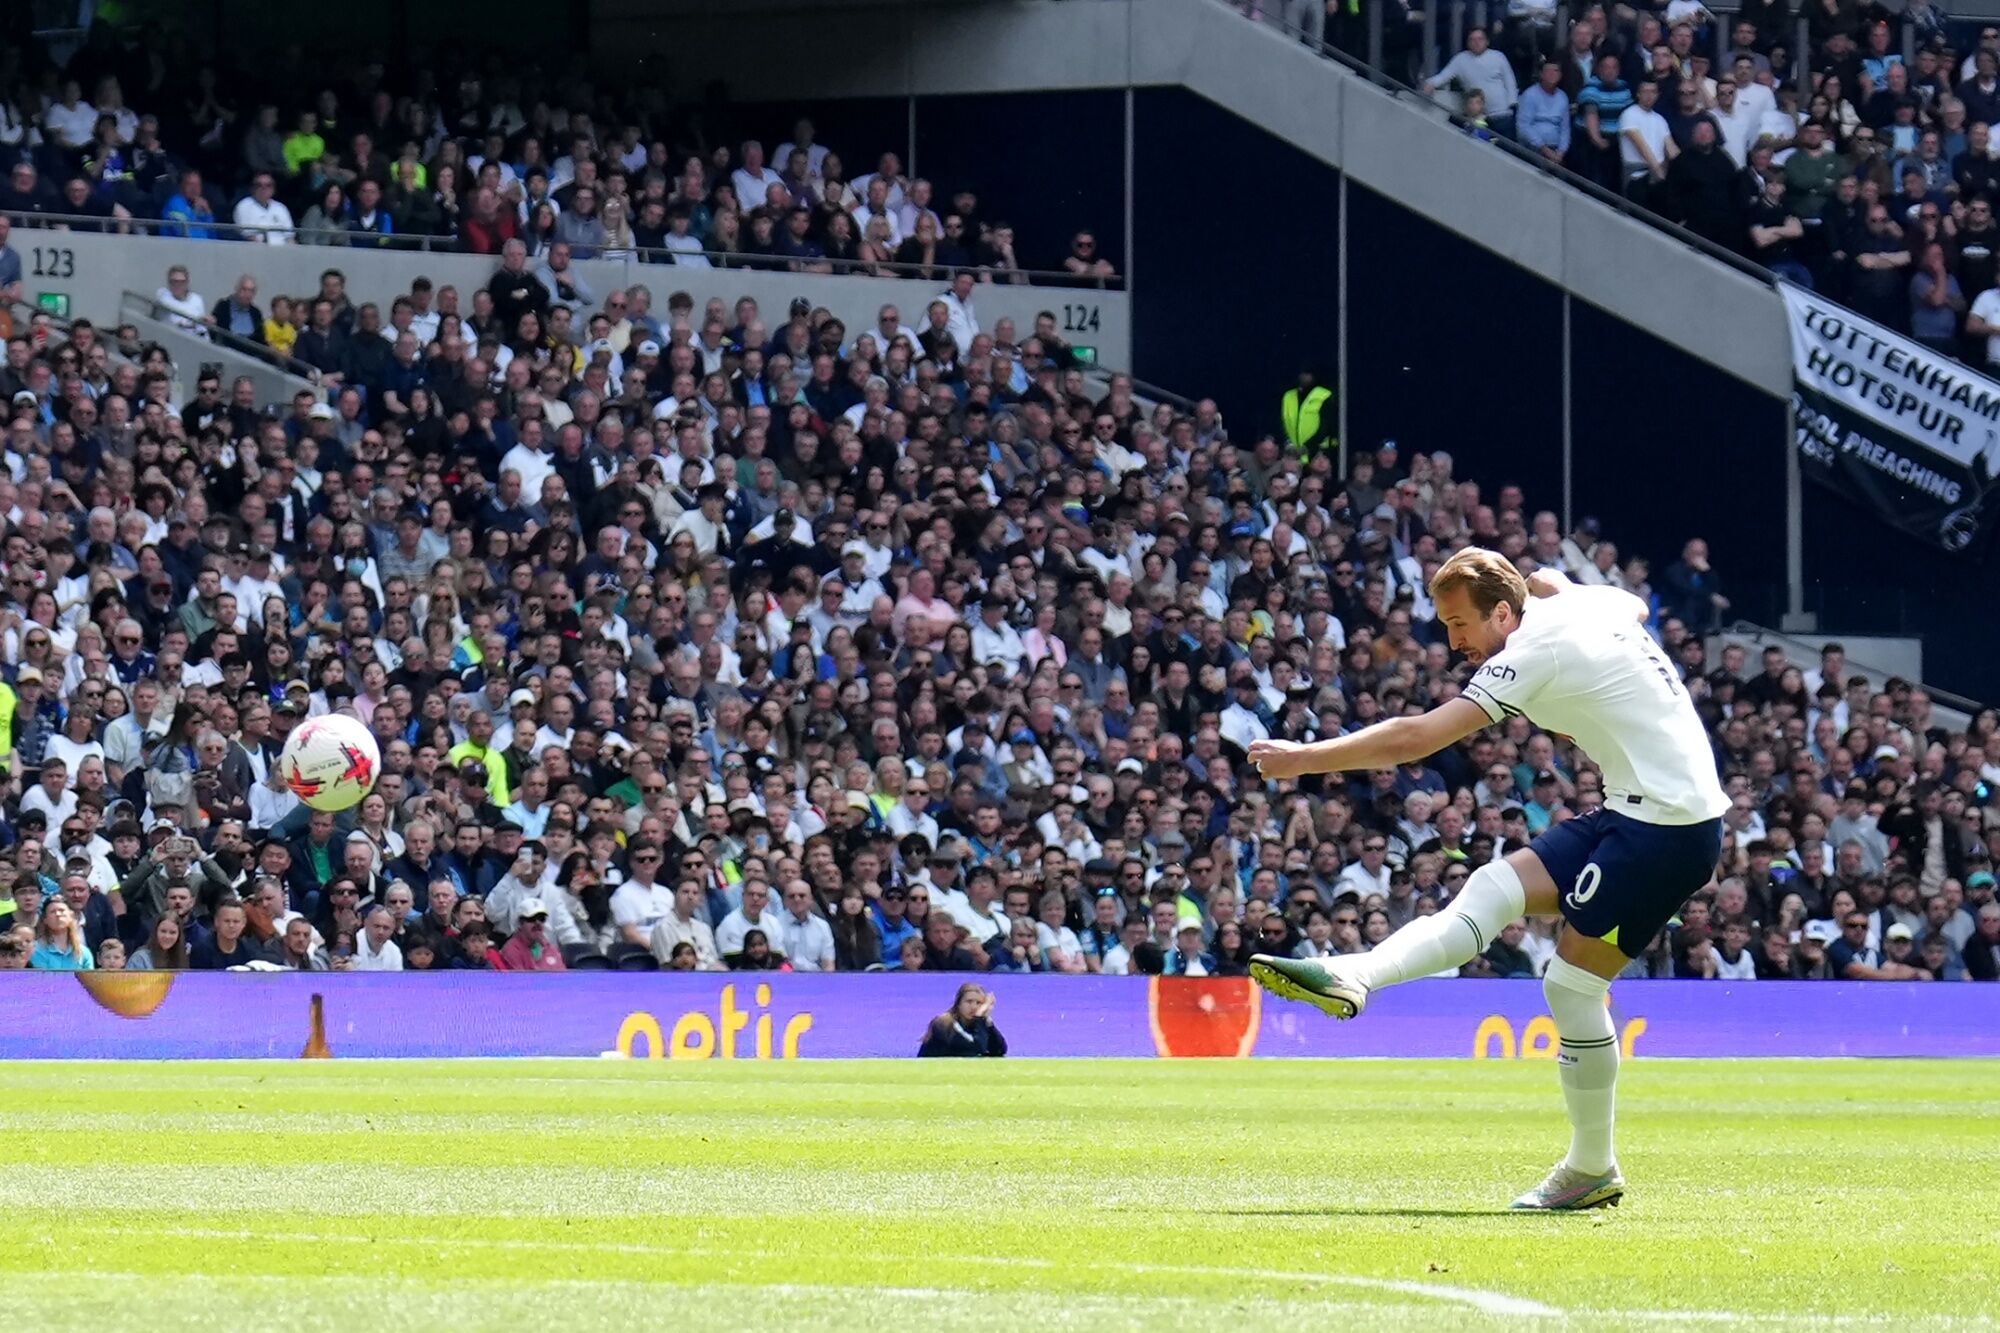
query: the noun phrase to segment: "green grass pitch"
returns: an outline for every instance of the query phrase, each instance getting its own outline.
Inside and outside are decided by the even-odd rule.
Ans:
[[[1633,1062],[1623,1071],[1620,1148],[1631,1190],[1622,1209],[1563,1216],[1508,1215],[1505,1201],[1540,1177],[1566,1141],[1554,1068],[1546,1062],[831,1062],[693,1065],[535,1062],[15,1065],[1,1070],[8,1144],[0,1191],[9,1238],[0,1251],[13,1327],[244,1329],[467,1327],[1190,1328],[1306,1326],[1315,1329],[1782,1327],[1993,1327],[2000,1316],[2000,1066],[1975,1062]]]

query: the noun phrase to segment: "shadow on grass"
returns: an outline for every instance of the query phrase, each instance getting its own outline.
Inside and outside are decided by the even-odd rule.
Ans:
[[[1502,1217],[1521,1215],[1519,1211],[1501,1207],[1428,1208],[1383,1206],[1279,1207],[1246,1207],[1205,1210],[1213,1215],[1244,1217],[1378,1217],[1433,1218]]]

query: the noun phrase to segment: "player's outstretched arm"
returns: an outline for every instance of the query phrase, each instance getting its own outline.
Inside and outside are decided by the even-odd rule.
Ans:
[[[1276,780],[1306,775],[1387,768],[1433,755],[1491,723],[1483,708],[1462,696],[1420,716],[1393,718],[1349,735],[1312,743],[1272,740],[1256,741],[1251,746],[1247,755],[1265,779]]]

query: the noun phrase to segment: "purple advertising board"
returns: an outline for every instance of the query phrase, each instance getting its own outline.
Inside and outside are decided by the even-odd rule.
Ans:
[[[508,975],[22,973],[0,979],[0,1059],[594,1056],[745,1059],[912,1056],[928,1021],[948,1008],[963,976],[948,974],[837,976],[781,973]],[[1537,982],[1433,979],[1376,995],[1363,1022],[1338,1024],[1307,1007],[1270,1001],[1247,980],[1001,976],[985,979],[997,996],[994,1019],[1020,1057],[1171,1056],[1553,1058],[1557,1038]],[[2000,1055],[2000,986],[1891,983],[1687,982],[1628,982],[1613,989],[1613,1015],[1627,1055],[1643,1057],[1988,1057]]]

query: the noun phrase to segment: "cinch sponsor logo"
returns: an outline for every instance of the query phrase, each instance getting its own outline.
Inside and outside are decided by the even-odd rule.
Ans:
[[[1489,664],[1480,668],[1476,675],[1490,678],[1496,681],[1514,681],[1517,677],[1516,669],[1503,665]]]
[[[1505,1016],[1496,1014],[1487,1017],[1479,1024],[1473,1039],[1472,1057],[1476,1059],[1555,1059],[1558,1055],[1559,1034],[1553,1019],[1545,1015],[1532,1018],[1517,1033],[1513,1025]],[[1631,1018],[1619,1030],[1621,1054],[1627,1059],[1636,1056],[1636,1042],[1647,1031],[1648,1024],[1645,1018]]]
[[[760,982],[754,990],[754,1008],[747,1010],[737,1007],[738,985],[732,983],[723,985],[715,1017],[699,1009],[687,1011],[675,1018],[670,1032],[663,1030],[660,1019],[645,1011],[629,1013],[619,1026],[615,1049],[620,1056],[635,1057],[642,1042],[648,1059],[799,1059],[801,1041],[814,1025],[814,1015],[801,1012],[785,1019],[778,1047],[774,1053],[774,1017],[768,1010],[772,995],[770,985]],[[739,1038],[746,1028],[751,1028],[751,1050],[739,1050]]]

